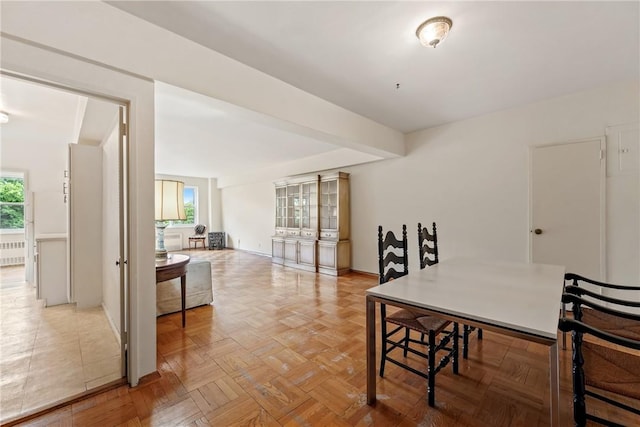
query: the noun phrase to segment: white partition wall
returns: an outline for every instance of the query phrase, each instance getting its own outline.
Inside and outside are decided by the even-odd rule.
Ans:
[[[102,149],[98,147],[74,144],[70,144],[70,160],[69,199],[70,227],[69,234],[71,257],[71,275],[72,297],[79,309],[88,308],[98,306],[102,303],[102,172]]]

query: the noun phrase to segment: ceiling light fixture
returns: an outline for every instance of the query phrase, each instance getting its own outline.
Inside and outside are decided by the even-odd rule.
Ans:
[[[3,111],[0,111],[0,124],[4,124],[8,122],[9,120],[9,114]]]
[[[435,48],[438,45],[446,38],[452,26],[452,19],[442,16],[437,17],[431,18],[421,24],[416,31],[416,35],[423,46]]]

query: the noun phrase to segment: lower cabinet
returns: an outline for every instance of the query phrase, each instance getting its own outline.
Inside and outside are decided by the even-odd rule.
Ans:
[[[306,270],[315,272],[317,267],[316,266],[316,252],[317,242],[314,238],[314,240],[298,240],[298,268],[304,269]]]
[[[284,264],[284,238],[272,238],[272,263],[277,264]]]
[[[350,271],[350,260],[351,256],[350,251],[350,241],[346,240],[339,241],[323,240],[318,240],[318,272],[337,276],[340,275],[345,274]]]
[[[272,263],[279,264],[308,271],[317,272],[317,240],[313,239],[302,239],[298,238],[294,239],[288,238],[272,237]]]
[[[298,262],[298,255],[297,240],[293,239],[284,239],[284,265],[289,266],[295,267]]]
[[[36,236],[36,272],[37,282],[36,295],[38,299],[44,300],[45,307],[69,303],[68,271],[67,254],[67,237],[55,234],[45,235]]]

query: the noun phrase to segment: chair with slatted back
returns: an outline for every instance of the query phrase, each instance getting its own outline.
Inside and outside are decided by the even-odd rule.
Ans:
[[[628,299],[623,295],[626,293],[633,293],[638,294],[640,291],[640,286],[620,285],[598,281],[573,273],[566,273],[564,278],[565,284],[569,283],[569,285],[578,287],[586,285],[589,286],[594,286],[606,289],[607,292],[614,293],[622,296],[618,299]],[[566,304],[562,304],[562,317],[566,317]],[[563,333],[563,349],[566,349],[566,333]]]
[[[191,242],[194,242],[194,249],[197,249],[198,243],[199,241],[202,245],[203,250],[205,246],[206,237],[205,233],[206,231],[206,226],[202,224],[197,224],[194,228],[194,235],[189,236],[188,239],[189,245],[189,249],[191,249]]]
[[[426,379],[428,383],[428,402],[430,406],[435,406],[435,375],[451,361],[454,373],[458,374],[458,331],[457,324],[432,316],[428,316],[405,309],[398,310],[387,316],[386,305],[381,304],[382,350],[380,368],[380,377],[384,376],[385,363],[388,361]],[[393,232],[389,230],[384,236],[382,227],[378,226],[378,248],[380,285],[408,274],[408,253],[406,225],[403,225],[402,239],[398,239]],[[427,368],[426,372],[409,365],[409,353],[427,360]],[[390,354],[395,350],[402,350],[403,360],[397,359],[395,355]],[[411,330],[421,334],[419,339],[411,337]],[[436,366],[436,354],[445,354]],[[450,330],[445,329],[452,324]],[[392,325],[388,330],[388,323]]]
[[[572,343],[573,409],[575,426],[584,426],[590,421],[609,426],[640,425],[640,315],[630,311],[640,309],[640,301],[623,300],[602,295],[578,286],[568,285],[562,298],[562,304],[573,304],[573,318],[562,317],[559,322],[559,329],[564,332],[572,331]],[[605,410],[607,404],[628,412],[611,411]],[[626,418],[613,419],[612,413],[618,413]],[[601,407],[590,407],[597,402]],[[590,397],[588,406],[586,397]]]
[[[427,267],[439,263],[439,257],[436,222],[432,222],[432,231],[418,223],[418,238],[419,254],[420,268],[423,269]],[[468,359],[468,351],[469,337],[476,329],[475,327],[467,325],[463,325],[463,331],[462,335],[463,341],[463,358]],[[482,341],[483,336],[483,332],[481,328],[477,328],[477,338]]]

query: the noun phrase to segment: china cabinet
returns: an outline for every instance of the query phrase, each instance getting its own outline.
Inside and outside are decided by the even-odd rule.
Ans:
[[[344,173],[323,176],[315,175],[290,178],[275,183],[275,231],[272,241],[272,259],[274,263],[306,270],[336,275],[346,273],[350,268],[349,213],[349,191],[348,174]]]
[[[318,272],[335,275],[340,275],[350,271],[350,220],[349,174],[341,172],[330,175],[322,176],[320,182],[320,233],[318,247]]]

